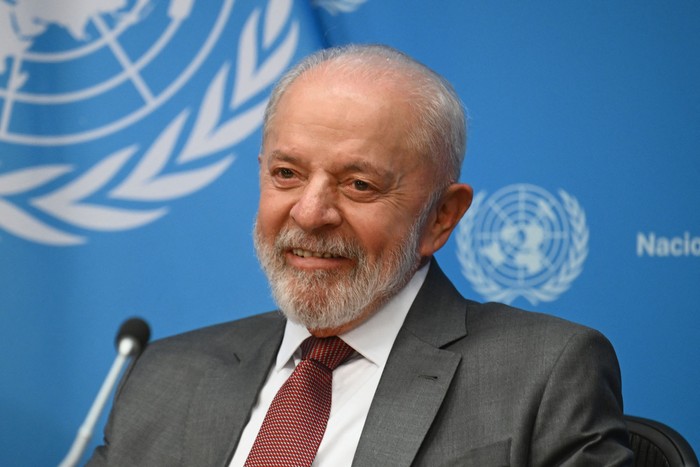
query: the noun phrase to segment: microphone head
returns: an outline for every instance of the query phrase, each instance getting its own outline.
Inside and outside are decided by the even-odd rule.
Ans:
[[[137,355],[141,353],[145,348],[150,338],[150,327],[142,318],[134,317],[125,321],[121,326],[116,336],[115,344],[118,350],[120,349],[120,345],[123,340],[127,339],[132,340],[134,344],[130,354]]]

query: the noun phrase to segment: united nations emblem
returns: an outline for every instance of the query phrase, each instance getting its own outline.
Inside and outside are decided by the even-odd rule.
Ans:
[[[228,0],[212,6],[211,11],[193,11],[193,0],[172,0],[168,2],[154,2],[150,0],[97,0],[89,2],[62,1],[48,2],[42,7],[35,1],[19,0],[0,4],[0,101],[2,108],[0,119],[0,138],[8,142],[35,145],[72,144],[108,135],[137,121],[161,105],[183,86],[200,66],[220,36],[231,12],[233,1]],[[185,48],[184,40],[201,46]],[[194,20],[206,27],[188,27]],[[163,74],[163,65],[167,61],[168,72]],[[37,118],[41,118],[43,125],[36,125]],[[79,117],[67,119],[66,114]],[[69,75],[72,79],[59,79]]]
[[[558,190],[559,200],[541,187],[527,184],[517,184],[504,187],[487,198],[486,192],[479,192],[475,197],[471,208],[459,224],[456,239],[459,260],[465,277],[469,280],[475,291],[488,300],[511,303],[520,296],[534,304],[555,300],[570,287],[572,282],[579,276],[588,253],[589,233],[584,212],[574,197],[562,190]]]
[[[222,175],[236,159],[231,150],[260,126],[267,99],[266,89],[281,75],[294,56],[299,42],[299,23],[292,13],[293,0],[270,0],[251,10],[239,33],[235,63],[225,61],[211,79],[200,101],[167,102],[194,76],[217,43],[231,16],[234,0],[219,0],[204,8],[194,8],[194,0],[171,0],[163,3],[150,0],[111,0],[43,2],[17,0],[9,3],[0,1],[0,143],[12,144],[20,155],[23,147],[43,148],[61,155],[81,153],[76,147],[108,136],[135,123],[168,102],[170,120],[142,141],[105,150],[111,145],[95,145],[88,155],[100,159],[87,169],[60,156],[60,161],[6,168],[0,175],[0,229],[29,241],[54,246],[86,244],[90,232],[111,232],[137,228],[159,219],[168,212],[167,203],[200,190]]]

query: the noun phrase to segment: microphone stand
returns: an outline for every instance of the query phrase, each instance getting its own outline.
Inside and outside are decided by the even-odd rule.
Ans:
[[[85,420],[79,429],[76,437],[67,455],[59,465],[59,467],[75,467],[81,458],[92,436],[95,426],[124,365],[131,354],[137,354],[139,345],[137,341],[131,337],[126,337],[120,340],[118,347],[118,354],[114,361],[110,370],[100,389],[96,398],[91,407]]]

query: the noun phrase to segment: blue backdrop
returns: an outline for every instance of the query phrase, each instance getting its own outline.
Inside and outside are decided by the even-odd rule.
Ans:
[[[475,205],[437,258],[463,293],[477,300],[499,300],[557,315],[601,329],[615,345],[621,362],[626,412],[659,419],[675,427],[700,450],[700,345],[700,208],[700,3],[688,1],[491,2],[378,0],[207,0],[53,1],[39,9],[34,2],[0,0],[0,391],[0,465],[53,465],[64,456],[114,356],[113,335],[124,318],[139,314],[151,323],[155,338],[271,309],[273,304],[254,256],[250,234],[257,203],[257,156],[262,110],[272,82],[293,62],[318,47],[349,42],[383,42],[406,51],[450,79],[470,111],[470,139],[462,180],[475,186]]]

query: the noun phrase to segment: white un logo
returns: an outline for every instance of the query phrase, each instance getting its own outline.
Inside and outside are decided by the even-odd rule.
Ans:
[[[253,4],[225,50],[236,51],[235,58],[220,55],[219,42],[231,16],[233,0],[212,0],[196,9],[194,0],[43,0],[39,9],[36,0],[0,1],[0,145],[6,143],[20,154],[41,152],[37,146],[61,157],[59,164],[37,157],[26,158],[28,164],[0,168],[0,231],[43,245],[70,246],[86,244],[93,232],[117,232],[139,228],[165,216],[174,201],[203,189],[227,171],[236,159],[233,150],[261,126],[269,88],[290,63],[296,53],[300,35],[299,21],[293,16],[293,0],[269,0],[263,5]],[[134,123],[153,112],[143,132]],[[117,132],[127,128],[141,137],[122,138]],[[205,79],[207,89],[186,83]],[[21,146],[33,146],[37,151],[23,151]],[[86,163],[83,153],[96,160]],[[67,156],[76,154],[76,164]]]
[[[561,202],[541,187],[525,184],[517,184],[502,188],[487,199],[485,191],[476,194],[471,208],[460,223],[457,234],[458,256],[463,273],[473,286],[474,290],[488,300],[512,303],[517,297],[523,297],[533,304],[543,301],[552,301],[569,288],[572,282],[580,273],[588,252],[588,230],[584,213],[575,198],[563,191],[559,191]]]
[[[132,124],[159,107],[181,88],[200,66],[215,44],[225,25],[234,0],[217,1],[198,9],[193,8],[194,0],[171,0],[167,2],[156,2],[152,0],[63,0],[45,1],[39,9],[33,1],[17,0],[10,2],[0,2],[0,140],[12,143],[47,146],[73,144],[103,137]],[[193,23],[202,26],[197,28],[185,27]],[[65,119],[66,114],[76,118]]]

